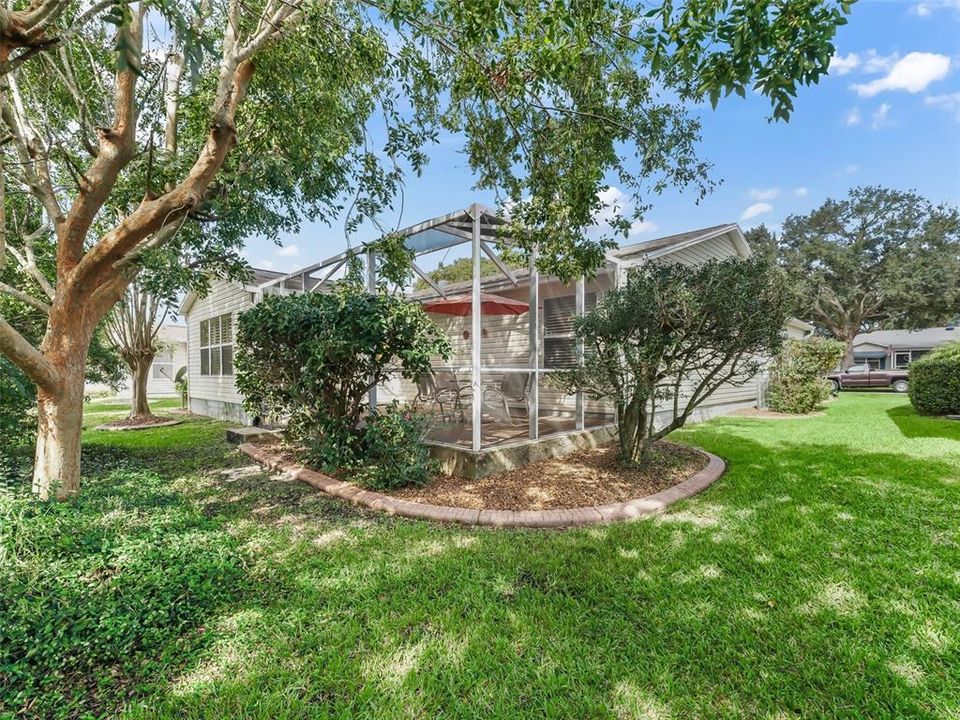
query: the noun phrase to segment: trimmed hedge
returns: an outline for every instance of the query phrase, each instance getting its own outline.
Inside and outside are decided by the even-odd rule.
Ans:
[[[916,410],[922,414],[937,415],[960,414],[960,340],[943,346],[910,364],[909,373],[909,397]]]

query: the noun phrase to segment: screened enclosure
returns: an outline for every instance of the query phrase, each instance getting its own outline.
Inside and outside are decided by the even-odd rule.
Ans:
[[[512,239],[504,234],[504,222],[492,211],[477,204],[397,231],[414,255],[413,267],[420,289],[409,288],[409,300],[419,303],[450,339],[453,354],[446,360],[435,358],[431,373],[412,382],[398,379],[370,391],[370,405],[397,400],[414,405],[434,418],[426,439],[428,443],[478,451],[613,424],[613,411],[609,405],[557,389],[550,376],[574,365],[581,351],[573,334],[574,317],[595,305],[598,297],[616,283],[618,264],[613,258],[591,279],[570,283],[539,275],[532,257],[528,268],[513,268],[503,261],[496,249],[510,247]],[[258,286],[258,300],[267,295],[326,290],[341,277],[350,255],[350,250]],[[467,250],[472,269],[470,280],[453,283],[436,282],[425,268],[457,247]],[[370,290],[375,287],[378,265],[376,253],[368,247],[362,249]]]

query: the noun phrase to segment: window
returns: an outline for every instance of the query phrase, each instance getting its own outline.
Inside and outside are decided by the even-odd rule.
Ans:
[[[157,353],[152,366],[152,377],[155,379],[173,380],[173,355],[172,351],[168,350]]]
[[[545,299],[543,306],[543,326],[544,330],[543,361],[545,368],[570,368],[576,366],[576,342],[573,329],[576,312],[576,299],[573,295]],[[597,306],[597,293],[585,294],[584,312],[590,311]]]
[[[200,322],[200,376],[233,376],[233,351],[232,314],[228,313]]]
[[[868,372],[869,366],[865,364],[861,364],[859,365],[854,365],[848,368],[846,372],[851,374],[864,373]]]
[[[872,358],[866,360],[866,364],[867,364],[870,370],[877,370],[881,369],[881,360],[879,359]]]
[[[904,369],[909,366],[911,358],[911,354],[908,350],[903,352],[896,352],[894,358],[894,367],[897,369]]]

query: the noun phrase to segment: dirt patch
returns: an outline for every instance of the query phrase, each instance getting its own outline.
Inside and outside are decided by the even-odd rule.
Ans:
[[[709,460],[703,453],[691,447],[668,442],[660,442],[655,445],[655,455],[645,468],[623,468],[617,461],[616,447],[612,444],[571,454],[557,459],[545,460],[476,480],[454,477],[439,477],[422,487],[405,488],[387,493],[391,496],[417,502],[473,509],[512,510],[536,510],[580,508],[627,501],[648,496],[688,479],[706,466]]]
[[[818,411],[805,414],[794,414],[775,411],[769,409],[755,408],[743,408],[730,413],[730,416],[739,417],[764,418],[771,419],[799,419],[811,417],[816,417],[825,415],[822,411]]]

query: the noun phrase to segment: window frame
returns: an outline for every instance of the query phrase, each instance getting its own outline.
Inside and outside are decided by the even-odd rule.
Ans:
[[[200,377],[230,377],[234,376],[233,356],[234,352],[233,313],[227,312],[200,321],[199,333],[200,343]],[[228,371],[224,373],[225,357],[230,358],[226,364]]]
[[[542,352],[541,357],[543,369],[569,369],[577,366],[577,356],[576,337],[572,327],[576,316],[576,295],[557,295],[552,297],[546,297],[543,301],[541,327]],[[548,322],[547,303],[561,301],[566,304],[573,300],[573,309],[570,315],[569,330],[561,332],[548,332]],[[555,345],[561,344],[565,346],[570,345],[572,360],[569,364],[556,364],[548,363],[547,343]],[[584,294],[584,313],[588,312],[595,308],[599,300],[599,292],[593,292]]]

